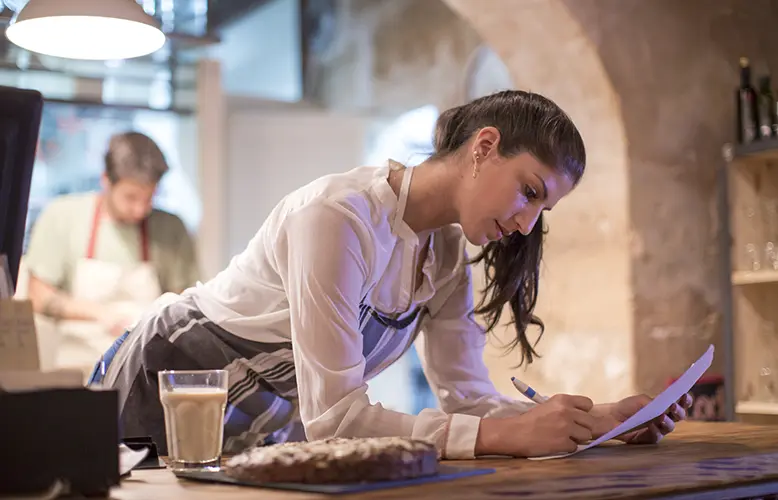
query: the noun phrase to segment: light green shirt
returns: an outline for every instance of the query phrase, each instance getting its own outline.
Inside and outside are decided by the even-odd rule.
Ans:
[[[97,197],[97,193],[84,193],[63,196],[54,200],[41,212],[32,229],[29,245],[24,260],[30,272],[43,281],[70,294],[76,263],[86,257]],[[199,276],[194,244],[182,221],[175,215],[155,209],[148,218],[148,231],[150,262],[157,271],[162,291],[177,293],[195,284]],[[95,246],[95,259],[129,267],[143,261],[140,226],[123,224],[102,216]]]

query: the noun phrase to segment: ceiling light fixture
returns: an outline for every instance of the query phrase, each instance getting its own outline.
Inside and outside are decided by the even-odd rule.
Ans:
[[[164,46],[166,38],[155,19],[143,11],[142,7],[133,0],[31,0],[14,17],[6,30],[6,36],[13,43],[27,50],[46,55],[72,59],[93,60],[106,60],[127,59],[144,56],[155,52]]]

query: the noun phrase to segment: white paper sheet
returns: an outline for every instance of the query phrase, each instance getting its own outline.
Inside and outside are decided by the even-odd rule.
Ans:
[[[6,254],[0,254],[0,299],[10,299],[14,294],[14,290],[12,278],[11,278],[9,262]]]
[[[630,431],[658,417],[667,411],[673,403],[677,402],[680,398],[690,390],[711,365],[714,353],[714,346],[710,345],[707,351],[680,377],[664,391],[655,398],[647,405],[624,422],[606,434],[586,445],[579,445],[576,451],[569,453],[530,458],[530,460],[544,460],[567,457],[596,446],[615,437]]]
[[[140,450],[134,450],[123,444],[119,444],[120,475],[123,475],[129,472],[142,462],[145,459],[149,452],[149,448],[144,448]]]

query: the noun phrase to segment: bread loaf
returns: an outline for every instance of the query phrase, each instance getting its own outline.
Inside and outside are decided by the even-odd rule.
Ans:
[[[236,479],[254,482],[326,484],[340,484],[400,480],[432,475],[438,473],[438,455],[435,446],[427,441],[395,437],[375,438],[336,438],[307,442],[293,442],[253,448],[231,458],[226,463],[224,469],[225,474]]]

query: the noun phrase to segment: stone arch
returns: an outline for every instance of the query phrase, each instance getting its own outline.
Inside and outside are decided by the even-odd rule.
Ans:
[[[501,57],[488,44],[482,43],[471,54],[463,72],[462,89],[463,101],[469,101],[494,92],[516,87],[507,66]]]
[[[517,87],[547,95],[568,112],[580,129],[587,147],[587,173],[577,190],[548,215],[549,232],[537,312],[546,323],[546,334],[538,347],[542,356],[522,375],[541,391],[587,394],[597,401],[613,400],[633,392],[632,340],[633,326],[629,244],[628,153],[626,133],[619,100],[594,44],[561,0],[493,0],[478,2],[470,0],[442,0],[472,26],[504,60]],[[486,355],[493,380],[501,391],[513,394],[510,377],[518,360],[515,353],[504,357],[502,347],[491,342]],[[507,325],[498,338],[508,340],[514,328]]]

